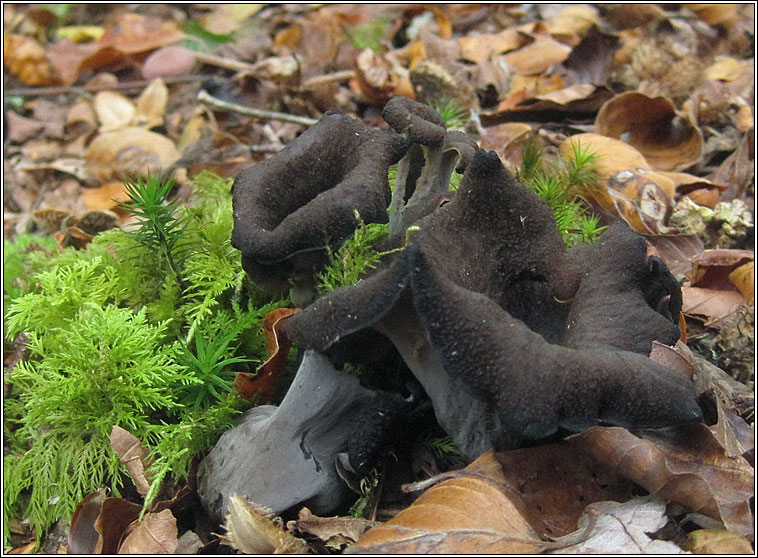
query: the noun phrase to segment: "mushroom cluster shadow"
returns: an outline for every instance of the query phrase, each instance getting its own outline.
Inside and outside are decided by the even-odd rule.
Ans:
[[[271,288],[287,289],[307,304],[282,326],[287,335],[307,355],[279,410],[251,409],[240,427],[227,432],[199,468],[199,494],[219,517],[232,490],[278,512],[308,500],[319,514],[332,511],[343,492],[337,468],[363,472],[392,423],[387,417],[403,408],[400,396],[378,391],[382,412],[372,414],[365,402],[373,397],[352,377],[336,369],[325,355],[369,329],[388,339],[430,399],[438,422],[469,460],[490,448],[507,449],[542,440],[561,431],[578,432],[600,423],[638,429],[661,427],[703,418],[691,380],[647,358],[654,340],[671,346],[678,340],[681,290],[661,259],[647,256],[645,240],[622,221],[611,224],[595,243],[566,249],[549,207],[505,169],[495,152],[482,151],[465,133],[447,131],[438,113],[402,96],[388,102],[382,114],[393,131],[381,131],[332,111],[286,149],[237,176],[233,189],[235,227],[232,242],[242,252],[243,266],[253,280]],[[382,247],[387,255],[359,281],[314,300],[314,278],[326,263],[326,246],[337,247],[363,222],[388,223],[389,234]],[[359,458],[354,448],[358,415],[362,434],[371,432]],[[320,390],[314,369],[326,370],[322,387],[333,392],[332,400]],[[277,460],[287,460],[286,491],[281,476],[266,471],[283,467]],[[393,163],[399,163],[394,189],[389,188],[387,173]],[[448,190],[452,171],[464,173],[458,189]],[[321,424],[323,435],[313,435],[314,424]]]

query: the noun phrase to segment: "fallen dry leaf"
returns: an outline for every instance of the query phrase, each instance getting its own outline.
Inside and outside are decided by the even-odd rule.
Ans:
[[[95,553],[100,539],[100,535],[95,527],[95,523],[100,514],[104,502],[106,499],[104,488],[87,495],[77,506],[72,517],[67,542],[69,552],[75,554],[91,554]]]
[[[612,470],[600,467],[588,456],[570,444],[561,442],[537,447],[497,452],[495,456],[502,469],[505,485],[512,489],[512,495],[522,500],[528,512],[525,516],[540,535],[552,538],[568,535],[578,529],[578,521],[588,504],[605,500],[624,501],[631,496],[632,484]]]
[[[238,373],[233,383],[234,387],[241,396],[248,399],[256,394],[260,394],[259,404],[264,404],[268,402],[275,396],[278,385],[286,364],[287,355],[291,344],[290,340],[280,331],[287,318],[300,310],[299,308],[280,308],[271,311],[263,318],[263,326],[269,358],[259,367],[254,376],[242,373]]]
[[[96,188],[89,188],[82,191],[82,199],[89,208],[96,210],[117,209],[119,203],[125,202],[129,199],[123,182],[110,182]]]
[[[120,498],[106,498],[102,505],[101,511],[94,523],[94,527],[100,537],[96,546],[94,552],[108,555],[117,554],[123,536],[129,526],[138,519],[142,508],[139,504]]]
[[[571,136],[560,145],[560,151],[565,159],[572,158],[575,148],[596,155],[597,159],[596,163],[597,171],[602,187],[582,192],[584,196],[595,201],[604,208],[622,218],[637,232],[648,235],[668,234],[674,231],[666,222],[672,210],[675,190],[673,181],[663,173],[653,171],[640,152],[624,142],[598,134],[584,133]]]
[[[144,555],[167,554],[173,554],[178,546],[178,532],[175,518],[170,510],[164,510],[158,513],[148,513],[143,516],[142,520],[136,523],[125,538],[119,549],[119,554],[139,554]]]
[[[138,491],[141,496],[145,497],[149,491],[150,485],[150,481],[146,478],[145,474],[148,464],[147,460],[149,452],[136,437],[126,430],[114,424],[111,432],[110,439],[111,447],[126,468],[133,480]]]
[[[515,74],[528,75],[542,74],[553,66],[566,60],[571,52],[571,48],[551,38],[545,37],[541,37],[532,43],[515,51],[503,55],[503,59],[509,67]]]
[[[4,63],[12,73],[25,83],[32,86],[47,86],[57,84],[57,78],[45,54],[44,48],[34,39],[21,35],[8,33],[3,35],[3,57]]]
[[[116,131],[103,133],[97,136],[91,143],[85,154],[85,162],[87,170],[102,182],[106,182],[116,179],[121,179],[125,176],[134,175],[146,176],[148,172],[155,174],[171,165],[179,159],[180,155],[171,140],[160,134],[136,127],[128,127]]]
[[[628,136],[627,143],[639,151],[651,167],[656,170],[671,171],[683,170],[700,160],[703,147],[703,138],[699,129],[688,120],[687,116],[677,111],[672,101],[663,97],[652,98],[637,92],[628,91],[617,95],[608,101],[600,108],[595,121],[595,129],[598,134],[617,139]]]
[[[754,491],[754,469],[741,457],[729,458],[706,425],[697,423],[668,428],[642,431],[637,435],[619,427],[595,427],[568,439],[573,444],[577,444],[600,464],[615,470],[621,475],[644,487],[648,492],[679,504],[689,511],[703,514],[723,522],[727,529],[743,536],[751,536],[753,531],[753,518],[749,503]]]
[[[227,532],[223,537],[222,542],[229,545],[243,553],[250,554],[302,554],[307,552],[308,546],[306,542],[296,537],[284,529],[280,518],[274,518],[268,510],[246,500],[234,493],[229,499],[228,510],[224,526]]]
[[[610,501],[604,502],[597,502],[588,506],[587,510],[597,512],[596,523],[589,536],[585,541],[550,552],[554,554],[595,554],[599,555],[620,554],[675,554],[684,553],[682,549],[672,542],[652,539],[649,535],[661,529],[668,521],[665,503],[662,499],[648,496],[635,498],[624,503]],[[586,515],[579,520],[580,527],[585,527],[591,518]]]
[[[739,290],[746,302],[753,302],[755,294],[754,279],[754,260],[741,265],[729,274],[729,278]]]
[[[492,450],[479,458],[452,478],[443,481],[425,491],[414,503],[387,522],[368,531],[349,549],[349,553],[399,553],[422,554],[434,553],[455,554],[503,553],[530,554],[539,552],[543,547],[543,542],[516,506],[503,492],[504,477]]]
[[[288,522],[287,527],[290,531],[295,530],[318,537],[327,546],[338,549],[345,545],[357,541],[363,533],[381,523],[354,517],[320,517],[312,514],[308,508],[301,508],[297,520]]]
[[[517,49],[534,40],[513,28],[508,28],[498,33],[476,35],[472,34],[458,38],[457,41],[460,48],[461,58],[471,61],[478,64],[489,60],[496,55]]]
[[[720,328],[720,322],[739,308],[745,302],[743,297],[738,291],[710,289],[684,286],[682,290],[683,305],[682,312],[688,316],[698,318],[704,321],[707,327]]]
[[[723,555],[744,554],[755,554],[750,541],[745,538],[725,530],[700,529],[690,533],[683,544],[683,548],[695,554],[719,554]]]
[[[111,91],[103,91],[96,94],[94,100],[94,108],[100,123],[100,132],[106,132],[116,130],[126,127],[133,119],[135,112],[135,108],[132,102],[123,95],[119,93]]]
[[[136,108],[131,121],[131,125],[150,129],[154,127],[162,125],[164,121],[164,116],[168,99],[168,90],[163,80],[159,78],[152,81],[142,92],[136,101]]]

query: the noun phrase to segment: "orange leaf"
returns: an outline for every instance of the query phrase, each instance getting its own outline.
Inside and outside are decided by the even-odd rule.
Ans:
[[[245,398],[249,398],[258,392],[260,395],[259,403],[263,404],[268,402],[275,396],[279,380],[285,368],[288,351],[291,346],[291,342],[280,330],[286,319],[300,310],[299,308],[281,308],[270,311],[263,319],[263,326],[266,339],[266,345],[269,356],[268,360],[260,366],[254,377],[241,373],[236,376],[233,385],[239,394]]]
[[[493,451],[488,451],[464,470],[455,472],[455,476],[428,489],[409,507],[399,513],[389,521],[366,532],[351,548],[363,553],[404,553],[417,554],[438,553],[453,554],[494,553],[538,553],[542,547],[542,541],[513,503],[502,491],[504,478]]]
[[[10,71],[26,84],[34,86],[47,86],[57,84],[57,79],[45,55],[44,49],[38,42],[31,38],[15,34],[5,34],[3,39],[4,47],[4,62]]]
[[[737,287],[747,302],[754,302],[754,262],[752,261],[744,264],[738,267],[729,274],[729,278]]]

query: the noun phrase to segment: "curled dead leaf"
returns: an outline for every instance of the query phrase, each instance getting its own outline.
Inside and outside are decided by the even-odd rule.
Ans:
[[[91,554],[95,553],[100,539],[100,535],[95,528],[95,523],[100,515],[103,504],[106,499],[104,488],[87,495],[77,506],[72,517],[67,542],[69,552],[75,554]]]
[[[147,460],[149,452],[136,437],[126,430],[114,424],[111,432],[110,439],[111,447],[126,468],[133,480],[137,489],[141,496],[146,496],[150,487],[150,481],[146,478],[145,474],[148,464]]]
[[[33,86],[45,86],[54,85],[58,80],[46,56],[44,48],[34,39],[23,35],[7,33],[3,37],[3,59],[10,72],[26,84]]]
[[[267,509],[247,501],[236,494],[232,494],[229,499],[228,510],[225,521],[226,534],[221,541],[244,553],[251,554],[303,554],[307,552],[309,546],[303,540],[296,537],[284,529],[281,519],[272,515]]]
[[[564,158],[572,157],[575,148],[597,156],[597,172],[602,187],[582,192],[584,196],[597,202],[604,208],[621,217],[637,232],[648,235],[668,234],[675,231],[667,225],[667,221],[672,209],[675,190],[673,181],[663,173],[653,171],[640,152],[622,141],[597,134],[585,133],[569,137],[561,145],[559,149]]]
[[[754,277],[754,260],[741,265],[729,274],[729,278],[739,290],[740,292],[747,302],[753,302],[755,294]]]
[[[540,37],[532,43],[516,51],[505,54],[503,58],[509,67],[515,74],[530,75],[540,74],[546,71],[553,66],[566,60],[571,52],[571,48],[549,37]]]
[[[156,173],[161,169],[167,168],[179,159],[180,155],[171,140],[160,134],[136,127],[127,127],[116,131],[103,133],[97,136],[91,143],[85,154],[85,161],[87,170],[103,182],[121,178],[130,175],[146,176],[148,172]]]
[[[96,94],[94,100],[94,108],[100,123],[100,131],[105,132],[111,131],[126,127],[133,119],[135,112],[135,108],[132,102],[123,95],[113,91],[103,91]]]
[[[610,501],[600,502],[587,506],[588,514],[579,519],[581,528],[594,519],[595,525],[587,538],[579,543],[554,551],[553,554],[596,554],[600,555],[619,554],[679,554],[684,552],[673,542],[653,539],[648,535],[661,529],[668,521],[665,503],[662,499],[648,496],[635,498],[624,503]],[[593,511],[596,517],[589,515]]]
[[[495,55],[518,49],[522,47],[526,44],[534,40],[521,33],[515,28],[508,28],[498,33],[492,34],[470,34],[457,39],[461,52],[461,58],[471,61],[478,64],[489,60]]]
[[[152,81],[142,92],[136,101],[136,109],[130,124],[134,126],[144,127],[147,129],[162,125],[164,121],[164,115],[168,99],[168,90],[164,82],[160,77]]]
[[[719,554],[723,555],[744,554],[755,554],[750,541],[745,538],[725,530],[700,529],[690,533],[683,544],[683,548],[695,554]]]
[[[301,508],[297,520],[288,522],[287,526],[288,530],[294,530],[316,536],[328,546],[338,549],[345,545],[357,541],[363,533],[381,523],[361,518],[351,517],[320,517],[312,514],[308,508]]]
[[[500,467],[494,456],[493,451],[484,454],[465,469],[425,491],[414,503],[387,522],[368,531],[349,549],[349,553],[405,553],[420,554],[435,553],[458,554],[493,553],[535,553],[542,549],[544,543],[516,506],[502,491],[504,480]]]
[[[263,319],[263,326],[269,358],[259,367],[254,377],[243,373],[238,373],[233,383],[234,388],[243,397],[248,399],[256,394],[260,395],[259,404],[267,403],[275,396],[280,377],[285,368],[288,351],[291,346],[291,342],[281,330],[287,318],[299,311],[299,308],[281,308],[270,311]]]
[[[139,554],[144,555],[167,554],[173,554],[178,546],[178,531],[175,518],[170,510],[164,510],[158,513],[148,513],[143,516],[142,520],[136,523],[125,538],[119,549],[119,554]]]
[[[706,326],[719,329],[723,320],[740,308],[744,302],[744,298],[739,292],[730,290],[722,290],[684,286],[682,290],[683,307],[682,311],[685,315],[703,320]]]
[[[629,91],[615,96],[603,105],[597,115],[595,122],[595,128],[598,134],[618,139],[624,138],[627,143],[639,151],[651,167],[656,170],[673,171],[682,170],[699,161],[702,153],[703,145],[703,137],[697,127],[688,119],[687,115],[678,112],[673,102],[663,97],[649,97],[640,93]]]
[[[741,457],[729,458],[706,425],[695,423],[667,428],[643,431],[636,435],[619,427],[595,427],[568,439],[572,444],[576,444],[589,454],[600,465],[613,468],[621,475],[644,487],[648,492],[679,504],[689,511],[700,513],[723,522],[727,529],[743,536],[751,536],[753,529],[753,518],[749,503],[754,491],[754,469]]]

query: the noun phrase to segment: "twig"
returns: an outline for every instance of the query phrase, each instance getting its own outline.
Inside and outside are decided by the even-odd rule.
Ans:
[[[314,86],[339,81],[343,81],[351,79],[355,76],[355,72],[352,70],[344,70],[338,72],[317,76],[304,81],[301,87],[305,89]]]
[[[198,62],[228,69],[238,72],[253,73],[258,69],[257,66],[229,58],[219,56],[207,53],[196,52],[195,54],[195,58]]]
[[[152,80],[137,80],[120,83],[112,84],[97,84],[81,86],[67,86],[37,87],[5,89],[4,94],[9,95],[34,96],[51,96],[69,93],[85,93],[109,90],[135,90],[142,89],[148,86]],[[164,81],[167,85],[178,83],[183,83],[195,81],[203,81],[209,77],[206,75],[191,75],[187,76],[179,76],[171,78],[165,78]]]
[[[211,95],[206,91],[202,89],[198,92],[197,99],[213,107],[234,112],[248,116],[272,120],[276,120],[309,126],[316,124],[317,120],[311,118],[288,114],[279,112],[257,109],[230,102],[226,102]]]

